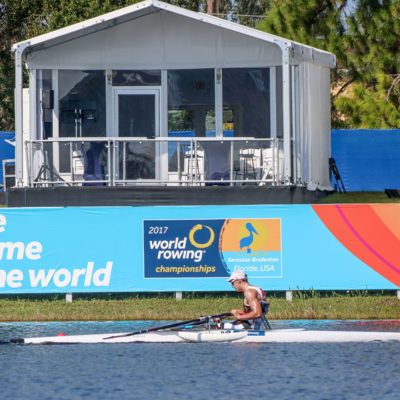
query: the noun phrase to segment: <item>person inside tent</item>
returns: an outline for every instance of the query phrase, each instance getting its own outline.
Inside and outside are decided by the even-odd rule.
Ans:
[[[235,290],[244,294],[244,305],[243,310],[235,309],[231,310],[232,315],[237,319],[231,323],[228,322],[224,323],[224,329],[252,329],[256,330],[271,329],[265,315],[268,312],[269,306],[264,292],[260,287],[249,284],[247,275],[242,270],[238,270],[233,272],[227,282],[230,282]]]

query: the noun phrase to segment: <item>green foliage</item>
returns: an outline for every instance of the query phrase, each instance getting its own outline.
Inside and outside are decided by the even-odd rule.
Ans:
[[[261,19],[256,16],[263,16],[270,7],[271,0],[241,0],[233,3],[233,7],[232,12],[239,16],[234,20],[243,25],[254,27],[258,24]]]
[[[332,126],[339,128],[400,128],[400,123],[400,8],[397,0],[365,0],[356,2],[354,13],[349,13],[347,6],[354,3],[346,0],[335,1],[325,0],[274,0],[265,19],[258,25],[259,29],[334,53],[337,58],[337,69],[332,72]]]
[[[350,92],[335,99],[335,106],[347,126],[357,128],[379,128],[383,129],[400,127],[400,9],[398,1],[388,0],[380,1],[374,0],[360,1],[354,14],[348,19],[349,33],[346,37],[346,50],[352,57],[352,62],[359,75]]]
[[[333,192],[333,193],[321,199],[318,203],[329,204],[333,204],[356,203],[399,203],[400,199],[389,198],[384,192],[349,192],[345,193]]]
[[[0,131],[12,131],[14,127],[13,125],[14,117],[14,61],[11,56],[11,45],[26,38],[29,31],[30,22],[33,16],[41,13],[42,0],[9,0],[0,4]]]

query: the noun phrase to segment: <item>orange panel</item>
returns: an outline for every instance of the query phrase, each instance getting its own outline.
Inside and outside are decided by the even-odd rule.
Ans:
[[[240,246],[240,240],[248,236],[252,236],[253,241],[251,246],[254,251],[281,251],[281,242],[280,219],[230,219],[225,222],[222,231],[222,241],[220,244],[221,251],[241,251]],[[252,225],[257,233],[258,234],[252,233],[245,227],[249,223]]]
[[[385,220],[391,219],[397,220],[400,208],[395,208],[389,207],[385,210],[384,204],[378,207],[379,212],[377,214],[375,206],[363,204],[355,205],[314,205],[313,209],[333,235],[352,253],[370,267],[396,285],[400,287],[400,244],[397,227],[394,232],[391,230],[392,224],[385,224]],[[384,218],[380,218],[383,214]]]

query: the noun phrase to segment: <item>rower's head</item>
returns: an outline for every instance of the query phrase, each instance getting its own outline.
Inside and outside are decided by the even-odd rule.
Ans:
[[[235,290],[240,292],[244,291],[245,287],[248,285],[247,276],[242,270],[235,270],[231,275],[227,282],[231,282],[232,286]]]

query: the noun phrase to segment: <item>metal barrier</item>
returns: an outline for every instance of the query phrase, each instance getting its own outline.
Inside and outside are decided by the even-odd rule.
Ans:
[[[276,185],[284,183],[283,172],[283,141],[279,139],[229,138],[157,138],[153,139],[141,138],[106,138],[50,138],[46,140],[32,140],[24,142],[28,175],[27,186],[31,187],[91,185],[115,186],[120,185],[179,185],[194,186],[217,185]]]

